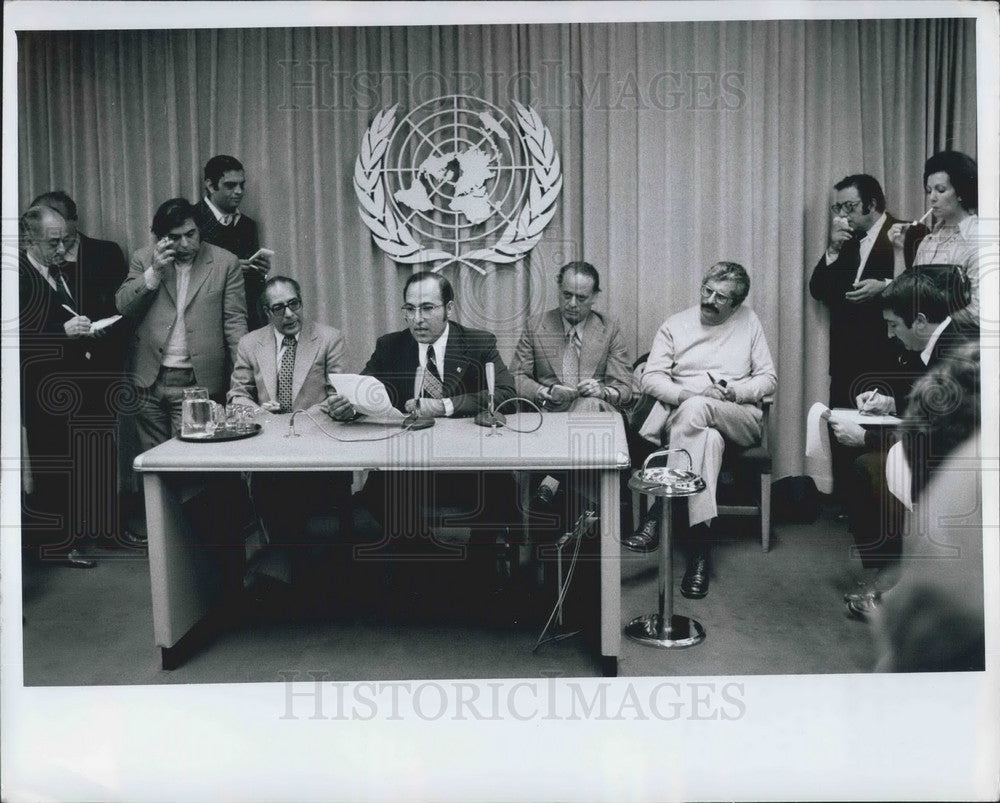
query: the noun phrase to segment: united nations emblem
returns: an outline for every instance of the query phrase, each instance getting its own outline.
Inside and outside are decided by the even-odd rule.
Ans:
[[[437,271],[455,262],[485,273],[484,263],[505,264],[520,261],[536,245],[554,213],[562,182],[559,156],[550,133],[534,110],[513,100],[517,125],[497,106],[472,96],[450,95],[423,102],[396,124],[397,105],[377,113],[365,134],[355,166],[354,183],[361,217],[377,245],[395,261],[406,264],[435,263],[431,269]]]

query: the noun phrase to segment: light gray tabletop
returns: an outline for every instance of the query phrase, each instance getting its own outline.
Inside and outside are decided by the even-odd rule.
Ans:
[[[518,433],[513,429],[529,429],[538,424],[538,415],[528,413],[509,416],[510,428],[493,429],[477,426],[471,418],[452,419],[438,418],[432,428],[403,432],[397,427],[357,422],[339,423],[317,413],[312,420],[301,413],[295,417],[295,436],[288,436],[290,415],[265,414],[258,419],[263,425],[262,433],[246,439],[218,442],[191,442],[173,439],[139,455],[133,463],[139,472],[225,471],[253,470],[292,471],[360,469],[406,470],[597,469],[623,469],[630,466],[622,417],[615,413],[547,413],[536,432]]]

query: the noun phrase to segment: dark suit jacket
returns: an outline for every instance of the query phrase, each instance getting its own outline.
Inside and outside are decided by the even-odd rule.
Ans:
[[[300,332],[296,350],[292,384],[293,410],[312,408],[322,403],[334,391],[328,380],[328,374],[343,372],[345,365],[343,340],[338,329],[306,321]],[[277,379],[277,350],[273,327],[269,325],[246,334],[240,341],[227,400],[240,402],[254,407],[269,401],[278,402]]]
[[[37,433],[30,432],[33,425],[46,426],[52,415],[64,416],[78,413],[108,417],[115,415],[114,401],[120,394],[108,394],[108,389],[123,376],[123,341],[127,334],[127,324],[122,320],[98,337],[69,338],[63,324],[74,316],[63,307],[61,298],[28,260],[26,252],[19,255],[19,332],[22,414],[31,438]],[[81,236],[75,268],[63,270],[74,302],[72,309],[94,321],[116,314],[114,295],[126,272],[124,256],[116,243]],[[70,384],[74,391],[60,400],[54,397],[53,381]],[[68,409],[62,402],[72,403]]]
[[[527,324],[516,347],[511,369],[519,395],[533,400],[541,386],[565,383],[562,374],[562,362],[566,339],[560,309],[553,309]],[[632,396],[632,369],[618,322],[591,311],[583,326],[581,338],[580,379],[594,378],[609,387],[615,388],[620,394],[622,404],[630,403]]]
[[[854,406],[855,397],[870,386],[869,378],[883,375],[895,366],[900,350],[888,339],[879,301],[875,299],[860,303],[847,302],[843,296],[851,290],[860,260],[859,239],[854,238],[843,245],[837,259],[828,266],[824,255],[814,267],[809,286],[812,296],[828,306],[830,323],[829,339],[831,390],[830,406]],[[885,280],[893,278],[894,252],[887,235],[890,227],[897,221],[889,214],[876,238],[860,278]]]
[[[514,381],[497,350],[495,336],[488,332],[469,329],[451,320],[443,370],[444,397],[452,399],[455,416],[471,416],[488,407],[488,395],[484,365],[491,361],[495,367],[495,392],[494,399],[496,406],[516,395]],[[418,344],[408,329],[381,336],[377,341],[375,349],[362,373],[376,377],[386,386],[392,404],[402,411],[406,401],[414,397],[414,380],[419,361]]]
[[[195,222],[199,229],[203,241],[225,249],[236,255],[240,259],[249,259],[259,248],[258,228],[256,222],[242,212],[236,226],[221,226],[203,197],[195,207]],[[266,278],[252,268],[243,273],[249,330],[255,330],[268,322],[260,307],[260,299]]]
[[[245,301],[242,274],[237,258],[231,253],[203,242],[193,262],[185,307],[185,324],[188,348],[197,384],[207,388],[211,396],[221,396],[229,389],[229,374],[226,363],[233,366],[240,338],[247,333]],[[115,295],[119,312],[135,321],[136,327],[126,365],[138,387],[147,388],[155,383],[164,355],[164,348],[177,315],[176,298],[176,271],[171,265],[156,290],[147,289],[144,276],[146,268],[151,265],[153,246],[147,246],[133,254],[128,276]]]
[[[896,415],[902,416],[907,404],[907,399],[916,381],[942,360],[946,359],[963,345],[978,339],[978,332],[965,327],[959,327],[952,322],[944,329],[931,352],[929,361],[925,366],[918,352],[905,351],[898,361],[897,367],[892,371],[886,373],[877,384],[892,395],[896,403]],[[876,449],[881,442],[882,434],[876,431],[868,430],[866,434],[866,447]]]

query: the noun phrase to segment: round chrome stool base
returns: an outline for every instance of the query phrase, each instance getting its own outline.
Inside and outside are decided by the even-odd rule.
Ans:
[[[706,636],[705,630],[700,623],[693,619],[684,616],[674,615],[670,617],[670,627],[664,627],[664,621],[658,613],[636,617],[625,628],[625,635],[634,641],[647,646],[668,649],[679,649],[694,646],[702,642]]]

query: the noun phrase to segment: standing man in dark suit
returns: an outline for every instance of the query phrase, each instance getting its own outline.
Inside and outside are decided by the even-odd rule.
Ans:
[[[107,465],[106,454],[114,452],[114,400],[122,396],[110,387],[121,377],[121,354],[117,339],[106,330],[92,331],[92,323],[114,313],[114,289],[124,274],[124,258],[114,243],[88,240],[93,246],[82,243],[75,228],[75,204],[62,192],[52,205],[34,204],[21,219],[26,248],[19,254],[19,336],[21,379],[21,410],[33,487],[24,501],[22,524],[30,542],[44,544],[43,556],[73,567],[90,568],[94,563],[82,557],[73,544],[81,537],[116,534],[118,524],[114,505],[86,504],[95,482],[99,497],[106,501],[115,497],[114,467],[101,478],[95,468]],[[65,213],[74,218],[73,227],[53,206],[61,200],[70,201]],[[77,255],[76,265],[66,262],[67,245]],[[95,428],[107,437],[92,437]]]
[[[139,249],[132,257],[128,276],[116,293],[117,309],[136,324],[127,365],[139,394],[138,431],[141,449],[146,450],[179,434],[184,389],[196,385],[206,387],[211,397],[222,400],[230,385],[227,367],[233,365],[240,338],[247,332],[242,271],[235,255],[201,240],[192,205],[182,197],[164,202],[155,213],[151,231],[158,239],[155,245]]]
[[[453,287],[445,277],[431,272],[418,272],[409,277],[404,288],[403,314],[409,328],[381,336],[363,372],[383,382],[393,405],[403,412],[418,412],[421,417],[468,417],[488,408],[488,395],[485,366],[492,362],[495,372],[495,405],[515,396],[515,384],[498,351],[494,334],[464,327],[451,319],[455,310]],[[494,544],[497,528],[515,507],[495,485],[487,491],[481,474],[437,472],[433,483],[434,499],[460,500],[463,507],[472,506],[493,530],[485,534],[473,530],[474,543]],[[384,523],[399,499],[414,498],[427,479],[414,472],[387,472],[395,476],[382,480],[382,472],[370,475],[366,489],[374,515]],[[346,421],[357,413],[348,401],[335,394],[328,405],[331,417]],[[420,527],[420,512],[409,510],[403,527]],[[489,558],[487,549],[473,550],[471,556]],[[421,388],[414,385],[420,368],[422,377]],[[409,533],[386,533],[390,538]]]
[[[88,349],[89,355],[84,364],[86,381],[80,383],[83,405],[79,412],[93,428],[88,448],[81,453],[81,474],[86,477],[87,494],[78,486],[73,490],[81,499],[90,535],[107,539],[114,538],[134,547],[140,544],[121,525],[122,517],[118,492],[118,401],[124,398],[124,355],[130,332],[127,321],[120,321],[101,331],[95,348]],[[74,201],[65,191],[57,190],[38,195],[31,207],[48,206],[64,218],[66,227],[65,252],[58,270],[74,291],[75,305],[67,305],[78,311],[85,311],[95,321],[115,315],[115,292],[127,273],[126,261],[118,243],[89,237],[78,230],[78,210]],[[93,507],[99,501],[100,509]]]
[[[271,266],[269,258],[262,255],[250,260],[260,248],[256,221],[238,210],[245,194],[245,172],[242,163],[230,155],[216,155],[207,162],[204,169],[204,196],[195,207],[195,221],[199,228],[203,241],[228,250],[239,258],[244,282],[249,330],[254,330],[266,324],[269,320],[260,303],[264,283]]]
[[[833,215],[830,238],[826,253],[814,267],[809,286],[812,296],[827,306],[829,315],[829,343],[830,407],[853,407],[857,395],[871,388],[873,378],[883,376],[896,366],[899,352],[894,343],[886,338],[879,296],[892,279],[894,271],[894,251],[887,232],[897,220],[886,212],[884,193],[878,181],[868,174],[853,174],[835,184],[835,201],[830,208]],[[849,504],[844,495],[853,461],[860,453],[832,442],[832,468],[835,495],[843,506]]]
[[[897,221],[886,212],[884,193],[877,180],[868,174],[849,175],[835,185],[836,196],[831,208],[834,218],[827,251],[813,269],[809,286],[812,296],[828,306],[830,322],[830,407],[852,407],[856,396],[864,390],[866,378],[882,375],[896,363],[897,353],[886,338],[879,297],[882,291],[893,278],[894,254],[887,230]]]

